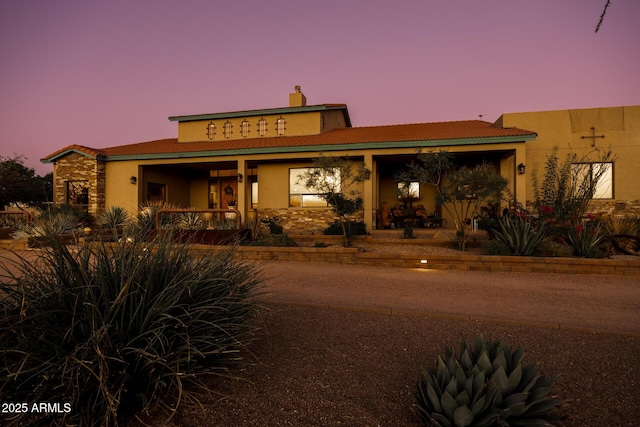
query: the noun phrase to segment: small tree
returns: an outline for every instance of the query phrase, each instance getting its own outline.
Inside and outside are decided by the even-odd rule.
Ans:
[[[314,161],[313,166],[300,176],[298,182],[311,189],[315,189],[319,197],[327,202],[339,219],[343,233],[343,242],[346,247],[349,243],[346,224],[349,220],[349,217],[363,208],[363,200],[359,190],[355,188],[356,184],[362,183],[370,173],[363,162],[356,161],[346,157],[321,156]]]
[[[615,157],[610,150],[595,149],[591,152],[581,157],[574,153],[569,153],[564,162],[560,162],[556,146],[547,158],[542,185],[538,180],[537,175],[534,171],[533,181],[535,201],[534,205],[541,217],[563,225],[577,225],[584,216],[602,178],[608,170],[605,166],[596,167],[585,170],[586,165],[603,165],[614,161]]]
[[[449,152],[443,150],[435,152],[419,153],[418,162],[411,162],[406,169],[395,176],[397,180],[406,184],[412,181],[417,181],[434,187],[437,193],[436,202],[439,206],[443,207],[450,216],[454,218],[459,249],[464,251],[466,247],[466,236],[467,222],[478,210],[481,204],[487,201],[493,202],[500,200],[507,189],[508,181],[496,173],[492,165],[484,163],[473,168],[463,167],[456,169],[453,160],[453,156]]]

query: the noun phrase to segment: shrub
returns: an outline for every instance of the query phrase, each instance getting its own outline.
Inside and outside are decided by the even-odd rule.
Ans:
[[[595,258],[601,258],[605,255],[599,250],[599,246],[607,235],[603,231],[603,227],[599,224],[594,224],[591,220],[583,225],[585,226],[580,225],[574,228],[572,233],[569,234],[564,242],[571,250],[573,255],[578,257]]]
[[[113,425],[132,411],[156,406],[171,413],[181,404],[197,402],[196,393],[206,388],[200,374],[224,375],[228,365],[243,361],[238,352],[254,336],[256,315],[260,309],[257,290],[260,281],[257,269],[236,261],[232,251],[216,252],[205,257],[194,256],[186,245],[173,245],[169,239],[155,240],[145,246],[134,241],[106,245],[100,242],[88,243],[69,249],[54,235],[49,234],[50,246],[42,250],[37,261],[21,258],[4,259],[0,271],[0,290],[4,295],[0,302],[0,369],[7,374],[0,375],[0,394],[6,402],[26,402],[29,406],[40,401],[69,403],[73,411],[63,414],[30,414],[0,415],[15,418],[1,422],[92,426]]]
[[[508,246],[501,242],[496,240],[489,240],[481,243],[481,249],[484,254],[489,255],[512,255],[511,251]]]
[[[207,218],[200,212],[186,212],[180,214],[178,222],[178,228],[186,230],[199,230],[206,229],[208,224]]]
[[[40,218],[44,221],[52,220],[53,218],[61,215],[66,216],[75,217],[77,223],[79,223],[81,228],[87,225],[91,222],[91,218],[88,212],[79,209],[73,206],[66,204],[61,204],[57,205],[50,205],[40,213]]]
[[[542,252],[547,239],[545,229],[546,225],[542,222],[535,224],[529,219],[521,216],[516,216],[512,218],[509,214],[500,219],[500,230],[494,230],[496,240],[504,244],[509,250],[511,255],[527,256],[538,255]]]
[[[270,234],[266,235],[261,235],[255,240],[248,244],[248,246],[263,246],[286,247],[296,247],[299,245],[286,234]]]
[[[128,213],[124,208],[117,206],[110,206],[99,216],[97,222],[98,226],[102,228],[106,228],[112,230],[121,229],[125,227],[130,221],[130,217]]]
[[[346,237],[350,237],[356,235],[366,235],[366,226],[364,222],[360,221],[353,220],[351,221],[346,221],[344,224],[346,231]],[[343,235],[342,223],[338,220],[336,220],[327,227],[324,231],[324,235]]]
[[[606,232],[610,235],[640,235],[640,218],[636,215],[626,215],[623,217],[617,217],[609,216],[602,219]]]
[[[262,223],[267,225],[271,234],[283,234],[283,227],[280,223],[280,219],[276,216],[277,217],[268,218],[270,217],[262,218],[261,221]]]
[[[18,225],[18,230],[12,235],[16,239],[23,239],[31,237],[44,237],[48,232],[52,232],[56,234],[76,234],[82,231],[85,224],[81,221],[77,215],[67,210],[62,209],[53,211],[55,213],[47,212],[43,212],[40,217],[31,223]]]
[[[554,379],[541,376],[536,365],[523,365],[524,351],[520,348],[513,351],[506,341],[485,341],[483,335],[475,338],[473,346],[466,340],[461,341],[459,357],[449,348],[445,348],[445,358],[438,357],[436,368],[424,371],[418,382],[414,395],[418,416],[424,425],[441,427],[458,426],[549,426],[560,419],[553,414],[561,400],[555,397]]]

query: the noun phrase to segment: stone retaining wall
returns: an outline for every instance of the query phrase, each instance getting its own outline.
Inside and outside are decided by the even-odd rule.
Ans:
[[[243,247],[237,249],[238,255],[244,260],[269,261],[287,261],[320,262],[382,266],[389,267],[454,270],[550,273],[618,275],[640,276],[640,260],[566,258],[552,257],[491,256],[487,255],[430,255],[423,258],[411,255],[384,254],[359,252],[358,248],[319,248],[305,247],[291,248],[269,247]]]
[[[258,261],[286,261],[317,262],[366,265],[405,268],[448,270],[492,271],[502,272],[588,274],[634,276],[640,276],[640,259],[594,259],[551,257],[492,256],[486,255],[431,255],[425,256],[371,253],[361,252],[356,248],[277,247],[261,247],[241,246],[237,248],[237,255],[243,260]],[[4,240],[0,242],[0,247],[15,250],[28,250],[27,240]],[[196,252],[205,255],[217,250],[226,250],[230,247],[224,246],[193,245]]]

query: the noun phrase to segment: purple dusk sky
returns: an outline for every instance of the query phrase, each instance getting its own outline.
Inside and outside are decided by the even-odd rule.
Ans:
[[[326,0],[319,2],[292,0],[219,2],[208,0],[121,0],[99,1],[75,0],[13,0],[0,2],[0,156],[24,155],[26,164],[42,175],[53,169],[38,159],[73,143],[100,148],[177,136],[177,124],[166,119],[171,116],[288,106],[288,94],[300,84],[310,104],[347,103],[354,126],[476,119],[495,121],[502,113],[640,104],[640,0],[612,0],[599,34],[593,32],[607,0],[415,0],[377,1]]]

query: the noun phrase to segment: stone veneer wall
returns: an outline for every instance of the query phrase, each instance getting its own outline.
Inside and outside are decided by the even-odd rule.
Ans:
[[[101,214],[105,208],[105,166],[104,162],[76,153],[72,153],[56,161],[54,168],[55,175],[54,192],[54,202],[57,204],[66,204],[66,182],[86,180],[89,184],[89,203],[88,212],[94,218]]]
[[[259,219],[271,218],[278,217],[279,222],[287,233],[307,235],[316,234],[322,234],[327,227],[338,218],[330,208],[316,208],[312,209],[258,209],[258,215]],[[351,217],[354,219],[363,220],[363,212],[359,212]]]
[[[601,214],[606,216],[621,217],[628,215],[633,215],[640,216],[640,200],[592,200],[587,209],[587,213],[596,215]],[[536,212],[532,201],[527,201],[527,209],[531,212]]]
[[[588,210],[589,213],[598,214],[602,213],[606,215],[617,217],[623,217],[626,215],[635,215],[640,216],[640,200],[624,201],[626,200],[593,200],[590,204]]]

